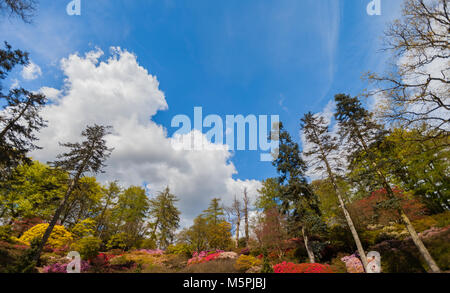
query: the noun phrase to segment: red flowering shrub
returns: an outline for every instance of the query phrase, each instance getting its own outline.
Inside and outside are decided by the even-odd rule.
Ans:
[[[318,264],[316,263],[309,263],[297,264],[284,262],[273,266],[274,273],[335,273],[329,265]]]
[[[374,191],[369,197],[355,201],[349,205],[349,209],[352,213],[354,217],[358,219],[360,223],[364,225],[373,224],[379,224],[386,225],[392,222],[396,222],[400,220],[398,212],[389,203],[393,199],[389,199],[385,188]],[[418,200],[410,197],[403,191],[397,188],[393,188],[394,193],[401,206],[405,212],[412,221],[419,219],[426,215],[427,211],[426,207]]]

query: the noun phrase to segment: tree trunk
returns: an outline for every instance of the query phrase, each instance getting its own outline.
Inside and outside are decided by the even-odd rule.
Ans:
[[[239,246],[239,238],[240,230],[239,232],[240,226],[240,216],[238,216],[236,226],[236,248],[240,247]]]
[[[308,243],[308,237],[306,236],[304,227],[302,227],[302,233],[304,240],[305,247],[307,252],[310,263],[315,263],[315,259],[314,254],[311,250]]]
[[[246,246],[248,246],[249,236],[249,215],[248,210],[249,200],[246,189],[244,189],[244,214],[245,230],[245,234]]]
[[[414,243],[424,258],[433,273],[441,273],[440,269],[434,260],[418,235],[416,231],[412,225],[409,219],[405,213],[401,208],[399,212],[404,223],[408,231],[409,232]]]
[[[333,185],[333,187],[338,198],[341,208],[342,209],[348,225],[352,234],[354,240],[364,268],[365,271],[367,269],[368,263],[366,255],[358,234],[355,227],[350,215],[348,211],[345,206],[345,202],[343,200],[342,196],[338,187],[336,183],[335,178],[328,161],[329,160],[325,159],[325,162],[330,179]]]

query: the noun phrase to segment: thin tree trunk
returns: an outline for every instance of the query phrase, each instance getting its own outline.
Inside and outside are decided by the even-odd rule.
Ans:
[[[433,273],[440,273],[441,271],[440,269],[432,257],[420,238],[417,233],[406,214],[405,213],[401,208],[399,212],[403,222],[405,225],[408,231],[409,232],[414,243],[424,258]]]
[[[315,259],[314,254],[311,250],[309,246],[308,238],[305,232],[305,230],[303,226],[302,228],[302,233],[306,250],[308,255],[308,257],[310,261],[310,263],[315,263]]]
[[[314,129],[314,134],[322,155],[322,159],[326,166],[327,172],[328,174],[340,204],[341,208],[343,211],[346,220],[352,234],[354,240],[365,271],[367,269],[368,263],[366,255],[358,234],[355,227],[350,215],[346,208],[344,200],[340,190],[337,185],[334,173],[333,173],[329,162],[324,150],[323,146],[319,143],[320,141],[319,136]]]
[[[244,212],[245,230],[245,234],[246,246],[248,246],[249,236],[249,218],[248,211],[249,199],[247,193],[247,189],[244,189]]]
[[[237,218],[236,229],[236,248],[240,247],[239,246],[239,238],[240,230],[239,232],[240,228],[240,216],[239,214]]]

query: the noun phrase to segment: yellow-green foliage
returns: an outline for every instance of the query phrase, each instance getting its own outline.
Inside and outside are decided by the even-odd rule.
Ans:
[[[261,260],[250,255],[249,256],[245,255],[241,255],[237,260],[234,266],[236,270],[243,272],[253,267],[258,266],[262,264]]]
[[[126,250],[127,246],[127,234],[125,233],[120,233],[112,236],[108,242],[106,248],[109,250],[113,249],[117,249]]]
[[[53,230],[46,244],[47,245],[54,248],[59,248],[64,246],[70,243],[73,239],[72,234],[63,227],[65,226],[56,225]],[[31,228],[22,235],[18,240],[29,245],[32,239],[38,237],[42,239],[45,232],[49,225],[48,223],[42,223],[44,224],[39,224]]]
[[[78,240],[73,246],[74,249],[79,252],[81,256],[84,260],[88,260],[93,258],[97,256],[100,250],[100,249],[102,242],[100,239],[93,236],[88,236],[90,237],[85,237]]]
[[[192,251],[191,247],[187,244],[179,243],[181,244],[171,245],[166,249],[166,254],[170,254],[181,255],[189,256],[192,255]]]
[[[11,238],[12,230],[10,225],[6,225],[4,226],[0,226],[0,241],[4,241],[9,242],[11,241]]]
[[[76,237],[80,238],[88,236],[92,236],[94,234],[95,230],[96,223],[95,220],[88,218],[78,223],[72,228],[72,232]]]
[[[417,220],[412,223],[415,229],[419,232],[421,232],[429,229],[432,227],[437,227],[441,228],[450,225],[450,211],[448,211],[443,213],[430,216]]]

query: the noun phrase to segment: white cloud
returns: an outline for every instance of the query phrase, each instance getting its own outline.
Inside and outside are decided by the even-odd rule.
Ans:
[[[159,83],[156,77],[149,74],[147,70],[138,64],[135,55],[119,48],[112,48],[110,57],[104,61],[99,60],[104,53],[100,50],[93,51],[81,56],[74,54],[61,61],[61,68],[66,76],[62,90],[44,87],[40,91],[49,95],[53,102],[44,108],[42,114],[45,119],[49,121],[49,126],[40,132],[40,145],[44,149],[34,152],[32,157],[45,162],[53,159],[62,151],[57,142],[71,142],[80,140],[79,135],[86,125],[94,123],[113,126],[114,133],[107,137],[108,145],[114,149],[105,174],[98,176],[103,181],[118,179],[122,184],[143,186],[144,182],[152,195],[169,185],[171,189],[180,199],[179,205],[183,219],[182,226],[189,225],[191,220],[206,208],[213,197],[220,197],[228,205],[235,194],[241,194],[244,187],[248,188],[250,194],[255,194],[260,182],[255,180],[235,180],[231,177],[237,172],[234,165],[230,162],[231,154],[226,147],[218,148],[214,151],[194,151],[176,150],[172,143],[173,138],[168,137],[165,129],[150,119],[158,112],[168,108],[164,94],[159,88]],[[208,144],[204,136],[204,143]]]
[[[37,78],[42,75],[42,72],[40,67],[36,64],[31,61],[30,62],[30,63],[22,69],[22,77],[27,80],[33,80]]]
[[[48,87],[42,87],[40,90],[41,93],[46,96],[47,99],[51,101],[56,101],[59,99],[61,92],[61,91],[54,88]]]

